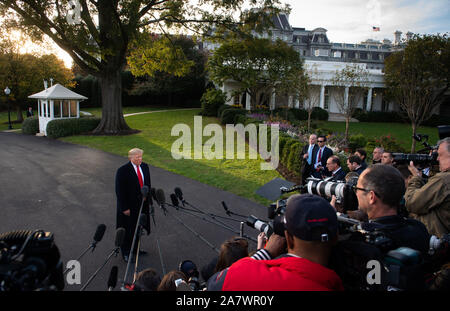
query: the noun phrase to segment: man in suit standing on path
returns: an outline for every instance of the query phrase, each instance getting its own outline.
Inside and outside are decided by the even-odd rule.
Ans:
[[[139,213],[142,200],[141,188],[145,185],[150,189],[151,187],[150,173],[148,165],[142,162],[143,150],[137,148],[133,148],[128,153],[129,162],[122,166],[117,171],[115,181],[115,188],[117,200],[117,217],[116,228],[123,227],[126,231],[124,241],[121,248],[123,259],[127,262],[129,257],[136,226],[139,217]],[[147,220],[145,228],[148,234],[150,233],[149,224],[149,199],[146,199],[143,205],[142,213],[147,214]],[[145,254],[144,250],[139,253]]]
[[[330,176],[330,173],[326,167],[326,164],[329,157],[333,155],[333,151],[329,148],[325,146],[326,140],[326,136],[322,135],[318,137],[317,141],[319,149],[317,148],[315,153],[313,153],[314,164],[313,175],[314,177],[322,179],[325,176]]]
[[[302,165],[301,169],[302,181],[303,186],[306,182],[306,178],[307,178],[312,174],[312,170],[314,162],[313,155],[315,151],[317,151],[318,147],[316,143],[317,139],[317,135],[315,134],[311,134],[309,138],[309,144],[304,146],[302,150]]]

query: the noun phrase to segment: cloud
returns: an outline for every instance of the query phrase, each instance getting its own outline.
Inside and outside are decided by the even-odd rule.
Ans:
[[[448,5],[449,0],[411,0],[407,1],[377,0],[362,1],[358,0],[349,0],[337,1],[333,0],[311,1],[285,0],[284,3],[290,4],[292,8],[290,19],[291,25],[295,27],[303,27],[309,30],[319,27],[327,28],[330,41],[335,42],[357,43],[369,38],[380,40],[386,38],[393,40],[395,30],[401,30],[404,34],[409,31],[416,33],[442,33],[450,31],[450,17]],[[372,32],[372,26],[380,27],[380,32]]]

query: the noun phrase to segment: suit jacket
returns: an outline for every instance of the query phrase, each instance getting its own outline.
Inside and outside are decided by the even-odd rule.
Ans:
[[[137,175],[131,162],[129,162],[117,170],[115,181],[115,189],[117,200],[117,217],[116,228],[123,227],[127,230],[134,230],[137,221],[142,199],[141,189]],[[151,188],[151,183],[149,167],[146,163],[142,163],[140,166],[143,172],[144,184]],[[149,234],[149,202],[151,199],[150,193],[143,205],[143,213],[146,213],[148,218],[146,229]],[[122,213],[127,210],[130,210],[130,216],[127,216]]]
[[[326,164],[328,158],[333,155],[333,151],[329,148],[325,146],[321,156],[321,165],[324,169],[322,172],[323,175],[329,176],[330,174],[327,169]],[[313,163],[316,164],[316,161],[319,150],[319,148],[317,148],[313,153]],[[313,171],[315,171],[314,166],[313,164]]]
[[[332,175],[331,181],[345,181],[346,172],[341,168],[342,169],[340,169],[336,172],[334,176]]]

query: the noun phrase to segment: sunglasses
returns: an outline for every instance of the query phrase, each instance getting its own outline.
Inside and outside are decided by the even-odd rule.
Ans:
[[[319,143],[324,142],[326,141],[323,140],[318,140]]]

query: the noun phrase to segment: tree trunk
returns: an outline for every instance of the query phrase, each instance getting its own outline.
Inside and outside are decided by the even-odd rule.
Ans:
[[[131,130],[124,120],[122,109],[122,91],[120,70],[116,70],[111,72],[102,74],[99,79],[100,80],[102,108],[102,119],[98,126],[93,132],[94,134],[113,135],[117,135],[130,133]]]
[[[349,139],[349,129],[350,117],[347,116],[346,119],[345,137],[345,143],[348,147]]]
[[[307,128],[308,132],[310,131],[311,125],[311,121],[312,109],[310,109],[309,111],[308,109],[308,113]]]
[[[21,105],[17,106],[16,110],[17,112],[17,122],[22,123],[24,119],[23,118],[22,110],[20,106]]]

